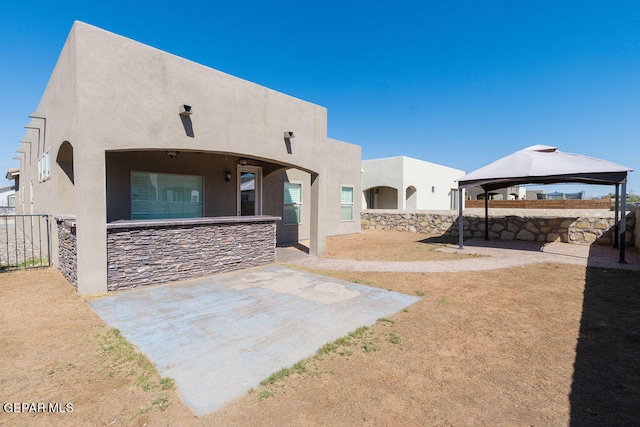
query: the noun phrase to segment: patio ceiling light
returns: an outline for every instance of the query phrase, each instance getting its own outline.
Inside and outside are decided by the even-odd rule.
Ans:
[[[246,166],[248,163],[248,159],[244,158],[239,158],[237,162],[239,164],[242,166]]]
[[[170,150],[172,151],[166,151],[166,155],[172,159],[174,158],[178,155],[178,151]]]

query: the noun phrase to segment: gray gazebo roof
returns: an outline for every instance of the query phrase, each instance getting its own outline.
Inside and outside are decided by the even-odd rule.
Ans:
[[[479,186],[488,191],[515,185],[526,184],[580,183],[589,184],[611,185],[622,182],[626,179],[627,173],[633,171],[631,168],[603,160],[577,154],[567,153],[559,151],[554,147],[543,145],[537,145],[521,150],[465,175],[458,180],[459,187]]]

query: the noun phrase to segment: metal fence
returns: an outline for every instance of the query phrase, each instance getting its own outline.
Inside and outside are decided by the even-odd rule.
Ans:
[[[50,255],[51,247],[49,215],[41,214],[39,215],[0,215],[0,272],[21,269],[45,267],[50,266]]]

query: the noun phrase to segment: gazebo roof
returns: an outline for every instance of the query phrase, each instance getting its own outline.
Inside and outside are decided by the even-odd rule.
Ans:
[[[467,174],[458,180],[459,187],[481,186],[487,191],[515,185],[535,183],[543,184],[564,183],[577,183],[611,185],[623,182],[631,168],[603,160],[586,156],[558,151],[557,147],[542,145],[535,145],[516,152],[481,168]]]

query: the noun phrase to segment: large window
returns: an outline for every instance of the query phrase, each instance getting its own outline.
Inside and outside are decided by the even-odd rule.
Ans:
[[[354,188],[349,186],[341,186],[341,221],[353,221]]]
[[[199,176],[155,173],[131,171],[131,201],[132,219],[193,218],[203,216],[203,177]]]
[[[302,223],[302,184],[298,183],[284,182],[284,224],[298,224]]]

